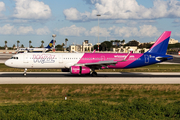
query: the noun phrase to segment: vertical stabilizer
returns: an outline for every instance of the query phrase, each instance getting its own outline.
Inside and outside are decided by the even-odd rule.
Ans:
[[[166,31],[162,33],[162,34],[153,45],[149,50],[148,52],[147,50],[147,53],[151,53],[164,54],[162,55],[166,54],[167,49],[170,37],[171,33],[171,31]]]
[[[44,48],[49,48],[49,49],[53,47],[53,40],[51,40],[51,41],[48,45],[48,46]]]

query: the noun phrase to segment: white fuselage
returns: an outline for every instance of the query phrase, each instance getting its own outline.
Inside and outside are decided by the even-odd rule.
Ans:
[[[17,51],[17,53],[22,53],[26,51],[29,52],[45,52],[51,50],[47,48],[19,48]]]
[[[11,67],[20,68],[45,68],[43,69],[50,68],[69,68],[71,66],[75,65],[81,59],[84,54],[85,53],[23,53],[21,54],[17,54],[15,55],[10,59],[5,62],[6,65]]]

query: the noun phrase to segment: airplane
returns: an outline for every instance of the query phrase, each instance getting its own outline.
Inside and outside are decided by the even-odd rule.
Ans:
[[[85,74],[90,74],[93,76],[97,76],[96,70],[101,69],[126,69],[140,67],[158,63],[168,60],[173,59],[173,56],[167,55],[166,56],[166,52],[168,45],[168,44],[170,37],[171,31],[166,31],[162,33],[162,34],[153,45],[146,53],[131,53],[133,52],[125,53],[94,53],[96,52],[90,53],[25,53],[13,55],[11,59],[7,60],[5,63],[6,66],[17,68],[24,68],[24,76],[26,76],[27,69],[33,68],[36,69],[46,69],[50,68],[61,69],[63,73],[68,71],[72,74],[82,75]]]
[[[50,49],[54,46],[53,45],[54,40],[51,40],[47,47],[41,48],[28,48],[30,47],[26,48],[20,48],[15,52],[18,53],[24,53],[25,51],[28,52],[44,52],[53,51]]]

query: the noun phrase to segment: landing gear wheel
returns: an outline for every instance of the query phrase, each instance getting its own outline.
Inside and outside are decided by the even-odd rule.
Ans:
[[[24,73],[23,75],[26,76],[27,68],[25,68]]]
[[[95,77],[97,76],[97,73],[96,72],[92,72],[92,76]]]

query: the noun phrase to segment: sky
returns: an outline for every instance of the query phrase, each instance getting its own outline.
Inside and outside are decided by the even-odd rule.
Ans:
[[[122,40],[124,39],[126,43],[131,40],[136,40],[140,42],[145,42],[156,41],[161,34],[165,31],[172,31],[171,38],[173,38],[180,41],[180,0],[0,0],[0,46],[4,46],[4,41],[8,41],[7,45],[10,47],[17,44],[17,40],[27,48],[30,40],[32,41],[32,46],[36,47],[40,47],[42,39],[45,42],[44,45],[45,46],[49,43],[52,38],[52,34],[56,34],[56,45],[64,43],[66,37],[68,39],[68,45],[73,44],[81,44],[85,40],[89,40],[90,43],[96,44],[98,41],[98,34],[99,36],[99,42],[102,42],[106,40]],[[99,17],[99,33],[98,30],[98,19]],[[98,13],[102,16],[97,16]]]

